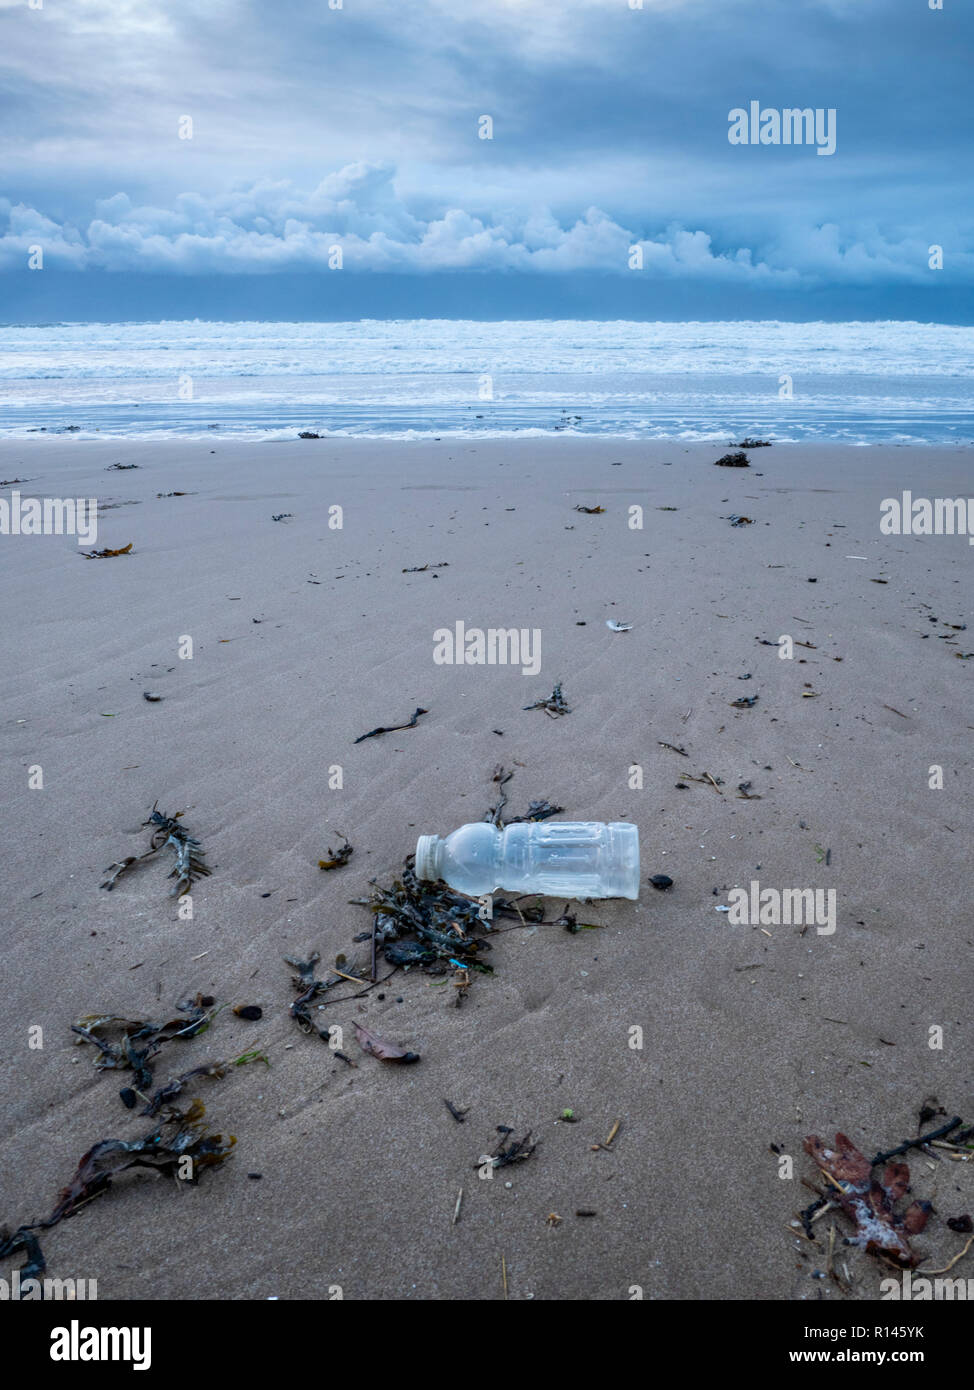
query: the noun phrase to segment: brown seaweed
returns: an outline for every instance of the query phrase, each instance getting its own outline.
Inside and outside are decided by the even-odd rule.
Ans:
[[[345,842],[338,850],[334,850],[329,846],[326,852],[327,858],[318,861],[318,868],[325,871],[337,869],[348,862],[354,849],[343,834],[342,836]]]
[[[176,862],[168,877],[176,879],[176,883],[170,891],[170,896],[183,896],[197,879],[212,873],[204,861],[205,853],[198,839],[191,835],[179,822],[182,812],[170,817],[158,812],[156,803],[142,828],[152,827],[149,850],[138,856],[130,856],[109,866],[105,872],[108,876],[99,886],[111,892],[121,875],[134,865],[154,856],[167,845],[175,851]]]
[[[421,707],[417,707],[409,721],[403,724],[392,726],[380,726],[358,737],[353,742],[357,744],[367,739],[391,732],[415,727],[420,717],[430,711]]]
[[[123,547],[118,549],[111,549],[107,548],[100,550],[93,550],[89,552],[80,551],[79,553],[85,558],[106,558],[115,557],[128,554],[132,552],[134,543],[130,543]]]
[[[472,935],[490,925],[481,918],[479,902],[454,891],[441,881],[434,883],[417,880],[413,855],[405,859],[400,877],[386,888],[374,883],[370,906],[376,917],[376,936],[382,943],[408,937],[416,937],[439,957],[470,956],[490,947],[488,943]]]
[[[315,949],[305,961],[297,957],[284,956],[285,961],[298,972],[291,979],[300,992],[290,1005],[289,1012],[303,1033],[315,1033],[326,1042],[330,1034],[329,1030],[320,1028],[314,1023],[308,1007],[320,994],[325,992],[329,987],[325,982],[315,977],[315,967],[320,961],[320,953]]]
[[[590,507],[579,504],[573,508],[578,512],[586,514],[600,514],[604,513],[606,509],[600,505]]]
[[[197,994],[194,999],[181,1001],[177,1007],[185,1017],[174,1017],[162,1023],[127,1018],[115,1015],[87,1015],[70,1027],[82,1044],[93,1044],[99,1052],[94,1064],[98,1070],[131,1069],[134,1073],[134,1086],[139,1093],[151,1088],[153,1072],[150,1064],[161,1050],[164,1043],[177,1038],[185,1040],[197,1036],[206,1030],[217,1011],[212,997]]]
[[[544,709],[552,718],[568,714],[572,710],[567,706],[560,681],[555,686],[550,697],[539,700],[528,706],[522,708],[526,710],[531,710],[539,708]]]
[[[52,1214],[44,1220],[24,1224],[11,1234],[6,1227],[0,1230],[0,1260],[23,1249],[29,1261],[21,1270],[22,1277],[34,1277],[44,1271],[46,1264],[35,1231],[50,1229],[108,1190],[114,1178],[135,1167],[148,1167],[196,1185],[202,1169],[221,1165],[236,1143],[235,1136],[209,1132],[202,1127],[205,1106],[197,1098],[185,1113],[174,1112],[158,1127],[137,1140],[104,1139],[96,1143],[83,1155],[71,1180],[59,1193]],[[189,1173],[184,1170],[189,1159]]]
[[[750,465],[745,453],[742,451],[732,453],[728,453],[715,461],[715,466],[742,468],[749,467]]]
[[[489,1160],[493,1169],[506,1167],[520,1161],[525,1161],[533,1155],[537,1147],[537,1142],[531,1143],[531,1132],[527,1132],[520,1140],[510,1140],[506,1138],[514,1132],[508,1126],[498,1126],[497,1130],[501,1137],[491,1154],[481,1159],[472,1166],[479,1169]]]
[[[197,1077],[223,1079],[231,1068],[242,1066],[254,1061],[261,1061],[270,1066],[269,1058],[262,1051],[254,1050],[227,1061],[202,1064],[170,1080],[155,1091],[140,1114],[144,1117],[153,1117],[158,1114],[164,1105],[173,1100],[183,1091],[187,1083]]]
[[[505,819],[502,814],[508,800],[504,787],[514,776],[513,770],[507,770],[498,763],[492,775],[492,781],[498,784],[500,792],[500,799],[496,805],[488,808],[483,819],[501,829],[512,824],[542,821],[562,812],[564,808],[553,804],[546,799],[534,800],[529,804],[526,814]]]

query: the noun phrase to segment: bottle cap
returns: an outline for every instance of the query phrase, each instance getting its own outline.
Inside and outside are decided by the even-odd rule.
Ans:
[[[417,841],[415,860],[415,869],[416,877],[421,880],[434,880],[438,878],[438,873],[435,865],[437,848],[440,842],[439,837],[435,835],[421,835]]]

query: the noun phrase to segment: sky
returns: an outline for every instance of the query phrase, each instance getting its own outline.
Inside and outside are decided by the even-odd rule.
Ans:
[[[0,0],[0,321],[71,318],[484,316],[886,318],[974,322],[974,183],[971,179],[974,11],[964,0],[313,0]],[[755,102],[761,112],[819,109],[835,143],[749,143],[730,143],[729,133]]]

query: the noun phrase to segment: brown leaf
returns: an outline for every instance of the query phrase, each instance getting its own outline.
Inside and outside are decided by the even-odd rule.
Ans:
[[[919,1233],[925,1228],[933,1207],[929,1202],[916,1200],[912,1204],[903,1215],[903,1227],[910,1235]]]
[[[358,1022],[353,1021],[358,1041],[363,1050],[381,1060],[402,1063],[411,1063],[420,1060],[419,1055],[405,1050],[392,1043],[377,1036]]]
[[[892,1205],[894,1204],[908,1192],[910,1175],[908,1166],[901,1162],[887,1164],[882,1181],[882,1187]]]
[[[907,1235],[920,1232],[926,1224],[931,1207],[929,1203],[915,1201],[901,1217],[895,1212],[895,1205],[909,1190],[909,1167],[903,1162],[891,1162],[886,1165],[881,1183],[872,1179],[872,1165],[845,1134],[836,1133],[834,1146],[830,1146],[816,1136],[808,1136],[804,1142],[805,1150],[814,1158],[820,1169],[843,1186],[830,1194],[857,1229],[849,1243],[860,1246],[870,1253],[881,1254],[905,1268],[915,1267],[922,1258],[912,1250]]]
[[[804,1142],[805,1151],[813,1157],[820,1168],[841,1183],[851,1184],[856,1190],[867,1190],[871,1172],[870,1163],[845,1134],[836,1133],[834,1149],[815,1136],[809,1136]]]

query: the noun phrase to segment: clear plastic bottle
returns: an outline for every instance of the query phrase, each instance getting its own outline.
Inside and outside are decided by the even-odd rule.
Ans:
[[[486,822],[463,825],[445,838],[434,835],[419,836],[415,862],[416,877],[425,880],[444,879],[453,889],[470,896],[481,896],[499,889],[575,899],[620,897],[636,900],[639,892],[639,856],[638,827],[629,823],[580,823],[547,821],[511,824],[502,830]]]

